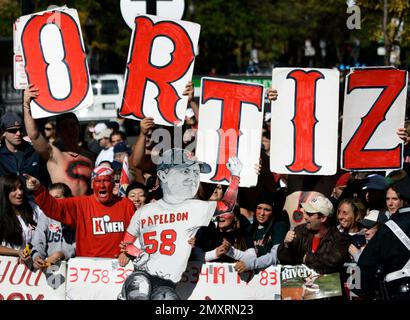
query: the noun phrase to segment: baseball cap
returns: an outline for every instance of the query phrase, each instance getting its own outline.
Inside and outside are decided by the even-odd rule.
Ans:
[[[369,229],[376,225],[377,224],[386,223],[387,219],[386,215],[382,212],[378,210],[371,210],[363,219],[358,222],[358,224],[364,228]]]
[[[101,133],[102,131],[103,130],[107,128],[107,125],[104,123],[97,123],[94,128],[93,131],[96,135]]]
[[[301,205],[306,212],[309,213],[320,213],[326,216],[332,216],[333,214],[333,206],[329,199],[326,198],[322,196],[316,196],[311,199],[307,202],[301,203]]]
[[[401,198],[407,201],[407,202],[410,201],[410,178],[409,176],[405,176],[405,177],[399,180],[392,184],[394,186],[395,186]]]
[[[184,149],[174,148],[168,150],[164,152],[157,167],[157,171],[164,171],[164,170],[176,167],[187,167],[197,163],[199,164],[201,173],[207,173],[211,172],[211,168],[209,164],[196,160],[194,156],[189,152]]]
[[[372,174],[367,177],[368,180],[365,185],[362,189],[365,190],[371,189],[376,190],[387,190],[388,188],[388,184],[385,178],[382,176],[378,174]]]
[[[336,182],[335,186],[338,187],[347,186],[347,184],[350,178],[350,173],[345,173],[341,175]]]
[[[21,117],[15,113],[13,112],[6,112],[1,118],[1,128],[4,130],[14,127],[21,127],[23,126],[23,122]]]
[[[115,153],[125,152],[129,154],[131,154],[131,150],[127,145],[125,142],[120,142],[115,145],[113,150],[115,155]]]
[[[106,128],[104,129],[100,132],[97,134],[96,133],[95,139],[98,140],[105,138],[110,138],[110,136],[112,132],[112,131],[113,130]]]

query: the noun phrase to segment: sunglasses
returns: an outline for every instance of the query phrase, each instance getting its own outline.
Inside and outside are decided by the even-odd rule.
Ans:
[[[319,218],[320,216],[321,218],[322,214],[321,212],[305,212],[306,215],[310,217],[311,217],[316,214],[318,214]]]
[[[9,133],[15,134],[19,131],[20,132],[22,132],[23,129],[21,128],[13,128],[9,129],[4,130]]]

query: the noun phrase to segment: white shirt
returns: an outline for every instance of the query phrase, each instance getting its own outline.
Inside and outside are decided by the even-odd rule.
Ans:
[[[98,155],[96,160],[95,162],[95,166],[97,166],[103,161],[107,161],[112,162],[114,158],[114,148],[113,146],[107,149],[102,149]]]
[[[185,271],[192,247],[188,244],[188,240],[195,235],[199,227],[208,225],[215,211],[217,202],[215,201],[203,201],[195,199],[189,199],[180,204],[168,204],[162,199],[155,202],[147,204],[138,210],[132,218],[129,226],[127,232],[135,236],[139,237],[140,242],[145,251],[150,254],[148,262],[140,268],[145,270],[150,274],[176,283],[180,280],[183,273]]]

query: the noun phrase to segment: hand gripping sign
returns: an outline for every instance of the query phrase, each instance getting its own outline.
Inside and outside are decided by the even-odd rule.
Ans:
[[[238,157],[244,165],[241,175],[241,181],[240,186],[247,187],[257,185],[257,176],[255,168],[259,161],[261,146],[261,134],[263,118],[263,85],[253,83],[211,78],[202,78],[201,86],[202,90],[200,101],[198,136],[196,151],[196,155],[200,160],[210,164],[213,169],[210,173],[201,175],[201,181],[220,184],[228,184],[230,180],[230,173],[225,164],[230,157]]]
[[[276,101],[273,101],[271,111],[272,116],[271,123],[271,147],[270,168],[272,172],[287,174],[334,175],[337,169],[337,149],[339,82],[339,74],[338,70],[324,69],[280,68],[274,68],[272,76],[272,87],[278,90],[279,95]]]
[[[42,118],[65,112],[78,110],[93,105],[93,96],[88,68],[77,10],[64,7],[59,8],[20,17],[15,23],[15,49],[20,49],[22,53],[25,69],[29,83],[34,84],[40,91],[40,95],[30,103],[33,118]]]
[[[186,84],[192,77],[194,62],[200,31],[200,25],[184,21],[171,20],[149,15],[142,15],[135,18],[135,25],[131,39],[125,78],[125,86],[123,94],[123,101],[120,111],[122,117],[139,120],[149,116],[154,118],[155,123],[170,126],[174,125],[181,126],[184,121],[185,112],[187,107],[187,97],[182,95]]]
[[[343,118],[342,145],[341,150],[341,167],[347,170],[358,170],[371,171],[402,168],[402,142],[396,134],[397,128],[403,127],[405,116],[407,85],[407,72],[390,67],[376,67],[372,68],[354,69],[346,78]]]

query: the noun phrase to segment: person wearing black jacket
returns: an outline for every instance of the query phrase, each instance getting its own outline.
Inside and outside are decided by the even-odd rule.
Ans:
[[[358,267],[360,271],[360,287],[353,290],[355,294],[364,299],[387,298],[391,300],[410,300],[410,251],[400,239],[399,231],[391,229],[389,225],[397,225],[404,232],[404,236],[410,237],[410,205],[400,209],[383,225],[369,242],[363,251],[358,262]],[[410,178],[406,177],[394,183],[401,196],[408,201],[410,200]]]
[[[344,263],[349,261],[349,257],[348,248],[350,244],[350,240],[348,236],[338,231],[336,227],[329,225],[331,217],[333,213],[333,206],[328,198],[317,196],[307,202],[301,203],[304,215],[305,224],[297,226],[294,230],[287,233],[283,242],[278,249],[278,259],[281,265],[293,265],[304,264],[321,274],[328,274],[338,272],[342,269]]]

